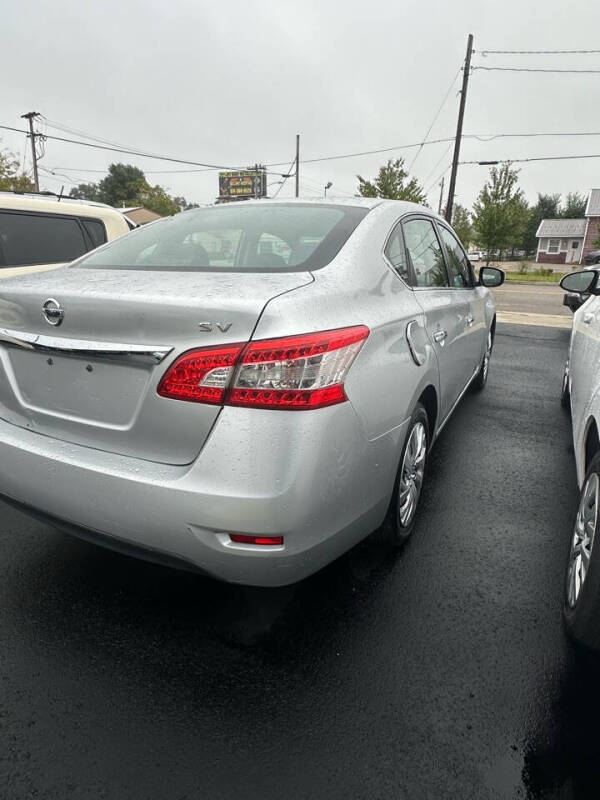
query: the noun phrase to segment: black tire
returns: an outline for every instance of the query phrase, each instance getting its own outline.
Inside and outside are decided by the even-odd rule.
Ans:
[[[377,534],[379,539],[385,546],[400,547],[408,540],[414,530],[423,486],[426,480],[430,442],[430,431],[428,415],[424,407],[418,403],[411,417],[404,443],[389,508],[385,519]],[[424,450],[423,473],[418,492],[415,505],[410,517],[403,522],[400,489],[407,450],[413,433],[420,425],[424,431],[425,441]]]
[[[481,391],[486,385],[489,373],[489,365],[493,349],[494,337],[492,329],[489,329],[486,348],[479,371],[473,379],[470,387],[473,392]]]
[[[571,407],[570,402],[569,377],[568,362],[565,366],[562,382],[561,393],[560,401],[563,408],[569,411]]]
[[[565,592],[563,612],[566,629],[570,637],[577,643],[594,650],[600,650],[600,532],[598,532],[599,514],[599,503],[595,501],[595,525],[598,541],[592,540],[588,570],[575,602],[570,594],[571,580],[571,555],[577,521],[569,539],[569,548],[565,578]],[[594,480],[600,488],[600,452],[594,456],[587,472],[580,495],[580,503],[577,516],[579,520],[583,505],[592,508],[584,501],[585,493],[594,486]]]

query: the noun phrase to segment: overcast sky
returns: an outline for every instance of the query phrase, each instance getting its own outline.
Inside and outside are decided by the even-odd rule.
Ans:
[[[590,0],[531,2],[527,0],[459,0],[454,3],[417,0],[214,0],[102,0],[4,0],[2,11],[1,71],[4,78],[0,123],[22,127],[21,113],[40,110],[51,121],[144,150],[207,163],[233,166],[293,160],[296,133],[301,134],[301,160],[421,142],[454,77],[458,77],[428,138],[437,139],[455,135],[460,71],[469,31],[475,36],[473,66],[513,66],[600,69],[600,55],[547,56],[481,55],[484,49],[599,49],[600,5]],[[600,76],[475,71],[470,81],[464,130],[465,134],[600,132]],[[218,193],[217,172],[156,172],[186,167],[143,158],[120,155],[48,140],[41,166],[70,178],[42,175],[47,189],[101,178],[110,161],[121,160],[141,166],[150,181],[197,202],[211,202]],[[600,136],[463,141],[461,160],[600,153]],[[301,195],[322,195],[324,183],[333,182],[332,196],[356,193],[356,173],[370,178],[389,157],[404,155],[410,165],[416,149],[301,165]],[[539,192],[585,191],[600,186],[600,158],[521,165],[521,184],[530,201]],[[452,152],[447,144],[434,144],[421,149],[411,170],[428,191],[430,205],[437,207],[438,183],[445,168],[447,182]],[[457,201],[470,206],[487,175],[487,167],[462,166],[458,176]],[[24,155],[25,136],[0,130],[3,146]],[[282,188],[280,197],[293,195],[293,178]]]

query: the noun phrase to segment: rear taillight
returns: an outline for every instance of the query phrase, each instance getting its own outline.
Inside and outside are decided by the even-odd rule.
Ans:
[[[243,348],[242,344],[236,344],[214,348],[204,348],[191,351],[178,358],[163,377],[158,387],[158,394],[164,397],[183,400],[213,404],[222,404],[225,392],[237,360]]]
[[[178,399],[199,402],[260,408],[299,409],[318,408],[345,401],[344,380],[353,361],[369,334],[369,329],[363,325],[327,331],[251,342],[245,345],[239,344],[216,348],[205,348],[188,352],[179,358],[164,376],[158,388],[159,395]]]

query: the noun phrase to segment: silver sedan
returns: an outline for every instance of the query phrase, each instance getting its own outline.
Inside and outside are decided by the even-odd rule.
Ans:
[[[139,229],[59,270],[2,281],[0,312],[0,497],[61,529],[133,555],[195,569],[231,582],[269,586],[289,584],[317,570],[377,529],[392,543],[402,544],[413,531],[431,447],[466,389],[485,386],[495,331],[495,308],[487,287],[502,283],[502,271],[484,267],[477,278],[452,228],[428,209],[404,202],[357,198],[344,200],[239,202],[186,212]]]

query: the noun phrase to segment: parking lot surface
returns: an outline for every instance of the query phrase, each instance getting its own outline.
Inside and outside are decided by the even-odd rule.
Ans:
[[[436,445],[415,536],[401,553],[385,552],[370,539],[320,573],[296,586],[273,590],[243,589],[129,559],[57,533],[0,504],[0,796],[5,800],[29,798],[110,798],[127,799],[266,798],[565,798],[596,797],[600,703],[596,661],[574,656],[561,625],[562,573],[577,497],[569,423],[557,400],[569,331],[529,326],[499,325],[488,387],[479,395],[467,395]]]

